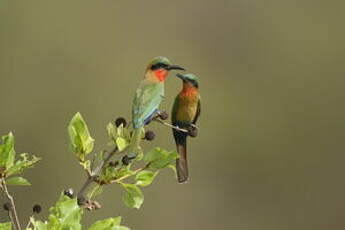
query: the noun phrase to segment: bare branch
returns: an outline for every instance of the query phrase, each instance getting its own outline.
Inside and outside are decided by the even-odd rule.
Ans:
[[[166,126],[182,132],[188,133],[189,131],[186,129],[179,128],[178,126],[175,126],[166,122],[163,121],[157,118],[153,119],[153,120]]]
[[[121,177],[110,181],[109,184],[116,183],[120,183],[121,181],[130,177],[137,174],[138,173],[148,168],[149,166],[149,164],[144,165],[146,166],[137,169],[130,174],[125,175]]]
[[[107,165],[107,164],[111,159],[117,152],[118,150],[116,146],[112,151],[108,153],[108,155],[93,171],[89,176],[78,193],[77,197],[81,197],[86,190],[90,185],[91,183],[95,181],[95,180],[98,176],[98,175],[102,170],[105,165]]]
[[[16,230],[21,230],[21,228],[18,216],[17,214],[15,205],[14,200],[12,195],[10,195],[9,190],[8,192],[7,186],[3,178],[1,179],[1,188],[10,202],[11,203],[11,207],[9,211],[9,213],[12,223],[13,223]]]

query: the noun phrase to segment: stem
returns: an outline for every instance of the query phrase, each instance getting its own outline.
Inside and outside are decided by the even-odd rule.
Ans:
[[[108,155],[98,166],[92,173],[92,176],[98,175],[106,164],[110,161],[110,159],[114,156],[118,149],[117,148],[116,146]]]
[[[78,193],[77,196],[77,197],[81,197],[90,184],[94,181],[95,177],[93,176],[89,176]]]
[[[156,118],[156,119],[153,120],[155,121],[162,124],[166,126],[182,132],[188,133],[188,130],[177,127],[179,126],[175,126],[173,125],[168,123]]]
[[[16,223],[15,222],[13,215],[11,211],[8,211],[8,215],[12,223]],[[14,229],[16,230],[16,226],[14,226]]]
[[[118,149],[115,147],[101,163],[95,168],[91,174],[87,179],[78,193],[77,197],[81,197],[83,194],[85,192],[92,182],[94,182],[98,175],[106,164],[110,161],[110,159],[114,156]]]
[[[33,217],[33,215],[30,217],[25,229],[29,228],[31,224],[31,221]]]
[[[110,181],[109,184],[114,183],[118,183],[127,178],[137,174],[138,173],[148,168],[149,166],[149,164],[144,165],[146,166],[137,169],[130,174],[128,174],[117,179],[113,180]]]
[[[10,195],[9,190],[8,192],[7,186],[4,180],[5,179],[1,179],[1,187],[2,189],[6,195],[11,204],[11,207],[10,212],[11,212],[10,216],[11,220],[14,225],[16,230],[21,230],[21,228],[18,216],[16,210],[14,200],[12,195]]]

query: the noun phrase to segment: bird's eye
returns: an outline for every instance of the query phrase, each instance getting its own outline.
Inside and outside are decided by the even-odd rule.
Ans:
[[[151,66],[151,70],[156,70],[162,68],[166,68],[169,66],[166,64],[162,63],[159,63],[155,64]]]

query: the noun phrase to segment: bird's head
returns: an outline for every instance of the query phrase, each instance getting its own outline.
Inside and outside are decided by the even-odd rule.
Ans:
[[[170,70],[185,70],[184,68],[177,65],[173,65],[170,61],[170,60],[165,57],[155,57],[148,65],[146,71],[147,72],[154,76],[154,77],[160,81],[164,81],[168,74]]]
[[[193,74],[182,74],[179,73],[175,75],[182,80],[184,84],[184,85],[188,85],[194,87],[194,88],[198,88],[199,86],[199,80],[197,76]]]

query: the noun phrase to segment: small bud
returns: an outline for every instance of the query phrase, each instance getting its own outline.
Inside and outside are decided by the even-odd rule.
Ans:
[[[191,137],[197,137],[198,133],[198,129],[195,127],[191,126],[187,128],[188,132],[188,135]]]
[[[0,172],[1,174],[6,171],[6,167],[2,166],[0,168]]]
[[[37,204],[35,205],[34,205],[32,209],[33,211],[33,213],[35,213],[39,214],[42,210],[42,209],[41,205]]]
[[[151,141],[155,139],[155,133],[153,131],[149,130],[145,132],[145,138],[147,141]]]
[[[64,195],[69,196],[67,197],[73,198],[74,196],[74,192],[72,188],[67,188],[69,189],[64,190]]]
[[[93,206],[95,210],[100,209],[101,208],[101,204],[99,202],[95,201],[91,202],[93,203]]]
[[[110,163],[109,161],[109,166],[111,167],[115,167],[120,163],[117,161],[111,161]]]
[[[159,118],[162,120],[167,120],[169,116],[167,112],[166,111],[162,111],[159,115]]]
[[[12,209],[11,203],[7,202],[3,204],[3,209],[6,211],[10,211],[11,207]]]
[[[80,206],[84,205],[87,201],[85,197],[78,197],[77,200],[78,205]]]
[[[116,127],[119,127],[122,123],[124,128],[125,127],[127,126],[127,122],[125,118],[121,117],[120,117],[116,119],[115,122]]]

